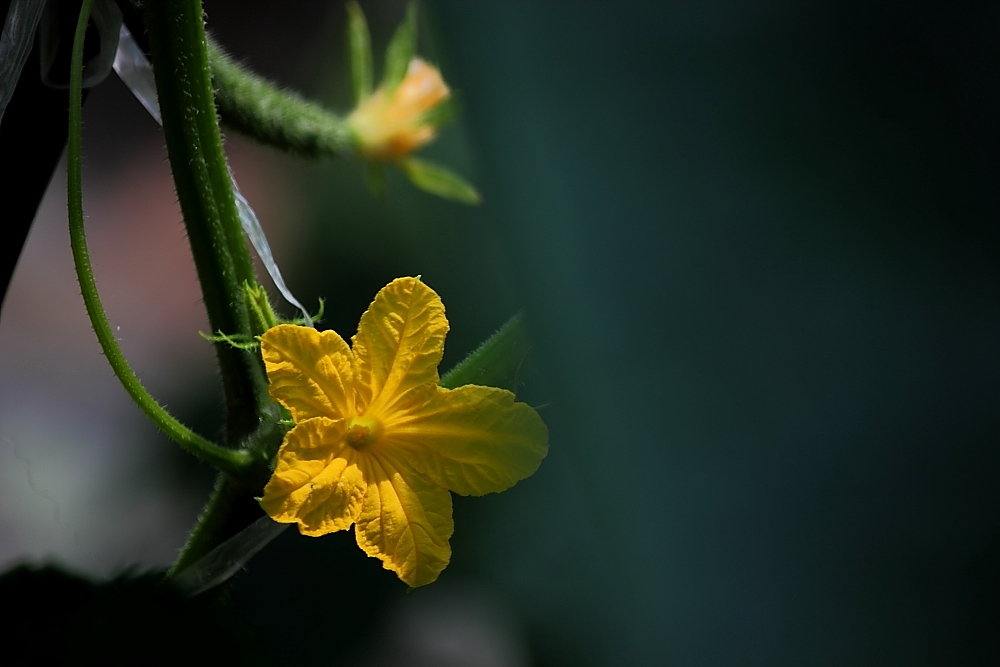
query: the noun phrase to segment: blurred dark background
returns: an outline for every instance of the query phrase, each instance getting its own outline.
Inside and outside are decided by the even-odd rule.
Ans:
[[[259,211],[293,291],[308,304],[327,298],[327,325],[348,336],[376,290],[395,276],[420,274],[444,298],[452,325],[444,364],[447,368],[523,306],[533,331],[535,368],[520,396],[540,408],[551,430],[551,453],[536,475],[501,495],[455,500],[454,559],[437,584],[411,593],[343,533],[312,540],[287,531],[238,575],[226,599],[267,664],[424,665],[992,665],[1000,663],[1000,333],[998,241],[1000,6],[994,3],[493,3],[425,2],[420,51],[439,64],[462,104],[462,115],[425,154],[454,167],[482,188],[485,205],[470,209],[434,199],[391,177],[386,199],[372,199],[353,161],[302,162],[230,136],[228,147],[241,187]],[[0,541],[4,563],[52,558],[95,576],[109,576],[132,562],[154,568],[169,562],[207,492],[210,476],[160,439],[122,399],[88,332],[61,238],[65,211],[57,175],[11,287],[0,328],[0,428],[5,442]],[[192,332],[204,327],[158,133],[119,81],[95,87],[86,107],[88,207],[99,280],[126,347],[156,393],[205,433],[219,427],[210,355]],[[340,110],[348,107],[342,4],[205,1],[209,27],[225,47],[257,71]],[[363,2],[378,54],[403,13],[400,2]],[[143,252],[165,257],[167,247],[177,258],[155,278]],[[139,190],[140,164],[150,193],[136,203],[102,203]],[[94,383],[116,401],[112,419]]]

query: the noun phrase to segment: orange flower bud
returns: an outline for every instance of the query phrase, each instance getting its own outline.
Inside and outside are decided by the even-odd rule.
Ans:
[[[360,103],[347,119],[347,123],[354,133],[359,152],[368,159],[387,161],[399,161],[414,150],[427,143],[434,137],[435,127],[425,121],[425,115],[451,94],[437,69],[420,59],[415,58],[410,61],[405,77],[390,95],[381,87]]]

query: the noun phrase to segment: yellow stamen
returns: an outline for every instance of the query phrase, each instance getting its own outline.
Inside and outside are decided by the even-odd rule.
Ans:
[[[372,418],[356,417],[350,420],[345,438],[348,445],[354,449],[359,450],[372,443],[377,439],[381,431],[381,427],[378,421]]]

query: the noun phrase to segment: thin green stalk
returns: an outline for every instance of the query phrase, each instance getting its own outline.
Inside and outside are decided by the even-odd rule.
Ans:
[[[145,3],[145,16],[168,155],[212,331],[234,336],[252,335],[251,322],[243,291],[243,284],[257,285],[252,264],[238,216],[219,129],[209,68],[201,2],[197,0],[155,0]],[[215,343],[226,398],[228,442],[239,442],[256,430],[272,409],[267,393],[267,382],[259,355],[221,343]]]
[[[219,469],[235,475],[244,474],[253,463],[253,456],[245,451],[224,448],[201,437],[182,424],[159,405],[142,385],[124,357],[115,339],[100,300],[90,261],[84,226],[84,214],[82,200],[81,135],[82,113],[82,61],[83,41],[93,0],[84,0],[76,30],[72,53],[68,139],[68,166],[67,170],[69,226],[71,245],[76,270],[87,312],[103,351],[111,367],[127,392],[140,409],[169,437],[196,456]]]

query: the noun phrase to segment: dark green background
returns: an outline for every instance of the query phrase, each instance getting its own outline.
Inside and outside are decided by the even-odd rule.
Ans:
[[[998,18],[997,5],[823,3],[454,5],[439,7],[453,79],[463,93],[482,167],[487,219],[506,232],[522,299],[528,304],[552,398],[553,455],[509,517],[522,516],[524,545],[508,546],[520,572],[503,575],[521,588],[536,622],[601,664],[992,664],[998,655],[998,388]]]

